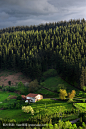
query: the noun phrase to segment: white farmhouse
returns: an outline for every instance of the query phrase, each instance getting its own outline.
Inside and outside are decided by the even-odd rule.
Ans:
[[[38,94],[29,93],[26,97],[26,101],[24,102],[31,102],[35,103],[35,102],[40,100],[44,98],[43,97],[42,95]]]

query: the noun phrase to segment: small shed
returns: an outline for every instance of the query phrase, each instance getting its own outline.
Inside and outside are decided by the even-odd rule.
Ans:
[[[26,96],[25,95],[21,95],[22,99],[22,100],[26,100]]]

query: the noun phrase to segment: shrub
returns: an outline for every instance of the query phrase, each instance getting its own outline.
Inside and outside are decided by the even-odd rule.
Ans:
[[[29,113],[30,111],[32,115],[34,115],[34,111],[32,107],[30,106],[22,106],[23,113],[24,112]]]
[[[85,128],[86,126],[84,122],[82,122],[82,127]]]
[[[13,92],[17,90],[16,89],[15,87],[11,87],[10,86],[9,91]]]
[[[60,89],[65,89],[66,91],[66,87],[64,87],[64,84],[58,84],[57,88],[57,92],[60,92]]]
[[[8,104],[7,103],[3,105],[3,107],[4,109],[8,109]]]
[[[82,90],[83,89],[85,92],[86,90],[86,86],[83,86]]]
[[[78,95],[78,97],[84,97],[84,95],[82,91],[80,91]]]
[[[11,123],[12,122],[13,123],[17,121],[14,119],[9,120],[7,121]]]
[[[21,95],[18,95],[16,99],[18,100],[22,100],[22,99]]]
[[[0,89],[2,89],[2,86],[0,86]]]
[[[81,112],[80,112],[78,117],[80,118],[81,116],[83,119],[84,113],[86,115],[85,113]]]
[[[82,103],[85,103],[85,99],[81,100],[84,102]]]
[[[86,123],[86,113],[85,113],[82,118],[82,121]]]
[[[6,89],[4,88],[2,88],[2,91],[6,91]]]
[[[8,81],[8,84],[11,85],[11,81]]]
[[[15,103],[15,109],[20,109],[22,104],[22,101],[21,100],[17,100]]]
[[[71,99],[70,99],[66,102],[71,103],[74,101]]]
[[[20,81],[18,84],[18,86],[19,88],[24,87],[24,84]]]
[[[9,86],[6,86],[2,88],[2,91],[9,91]]]

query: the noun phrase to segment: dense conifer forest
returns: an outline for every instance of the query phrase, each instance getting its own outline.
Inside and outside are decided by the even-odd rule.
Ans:
[[[44,25],[42,24],[38,26],[32,26],[28,27],[20,26],[10,28],[2,29],[0,31],[0,67],[1,69],[8,68],[17,68],[22,70],[22,72],[33,78],[40,78],[40,77],[44,71],[45,71],[49,68],[54,68],[59,72],[57,73],[62,73],[63,78],[67,79],[73,85],[77,87],[82,89],[83,86],[86,85],[86,77],[85,79],[86,73],[86,66],[85,68],[86,59],[85,54],[86,56],[86,49],[85,51],[86,45],[86,22],[83,17],[83,19],[81,20],[72,20],[72,19],[68,22],[64,21],[46,24]]]

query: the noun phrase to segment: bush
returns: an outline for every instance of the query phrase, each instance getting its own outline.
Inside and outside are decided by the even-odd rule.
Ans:
[[[2,91],[6,91],[5,88],[2,88]]]
[[[0,89],[2,89],[2,86],[0,86]]]
[[[11,81],[8,81],[8,84],[11,85]]]
[[[84,114],[85,116],[86,114],[82,112],[80,112],[78,117],[80,118],[81,116],[83,119]]]
[[[30,106],[22,106],[22,108],[23,112],[27,113],[31,112],[32,115],[34,115],[34,111],[32,107]]]
[[[81,100],[84,102],[82,103],[85,103],[85,99]]]
[[[7,103],[3,105],[3,107],[4,109],[8,109],[8,104]]]
[[[18,84],[18,86],[19,88],[24,87],[24,84],[20,81]]]
[[[22,100],[22,99],[21,95],[18,95],[16,99],[18,100]]]
[[[65,89],[66,91],[66,86],[65,88],[64,84],[58,84],[57,88],[57,92],[60,92],[60,89]]]
[[[9,86],[6,86],[2,88],[2,91],[9,91],[10,87],[9,89]]]
[[[86,86],[83,86],[82,90],[83,89],[85,92],[86,90]]]
[[[82,121],[86,123],[86,113],[85,113],[82,118]]]
[[[71,103],[73,102],[73,99],[70,99],[66,102]]]
[[[9,91],[13,92],[17,90],[16,89],[15,87],[11,87],[10,86]]]

